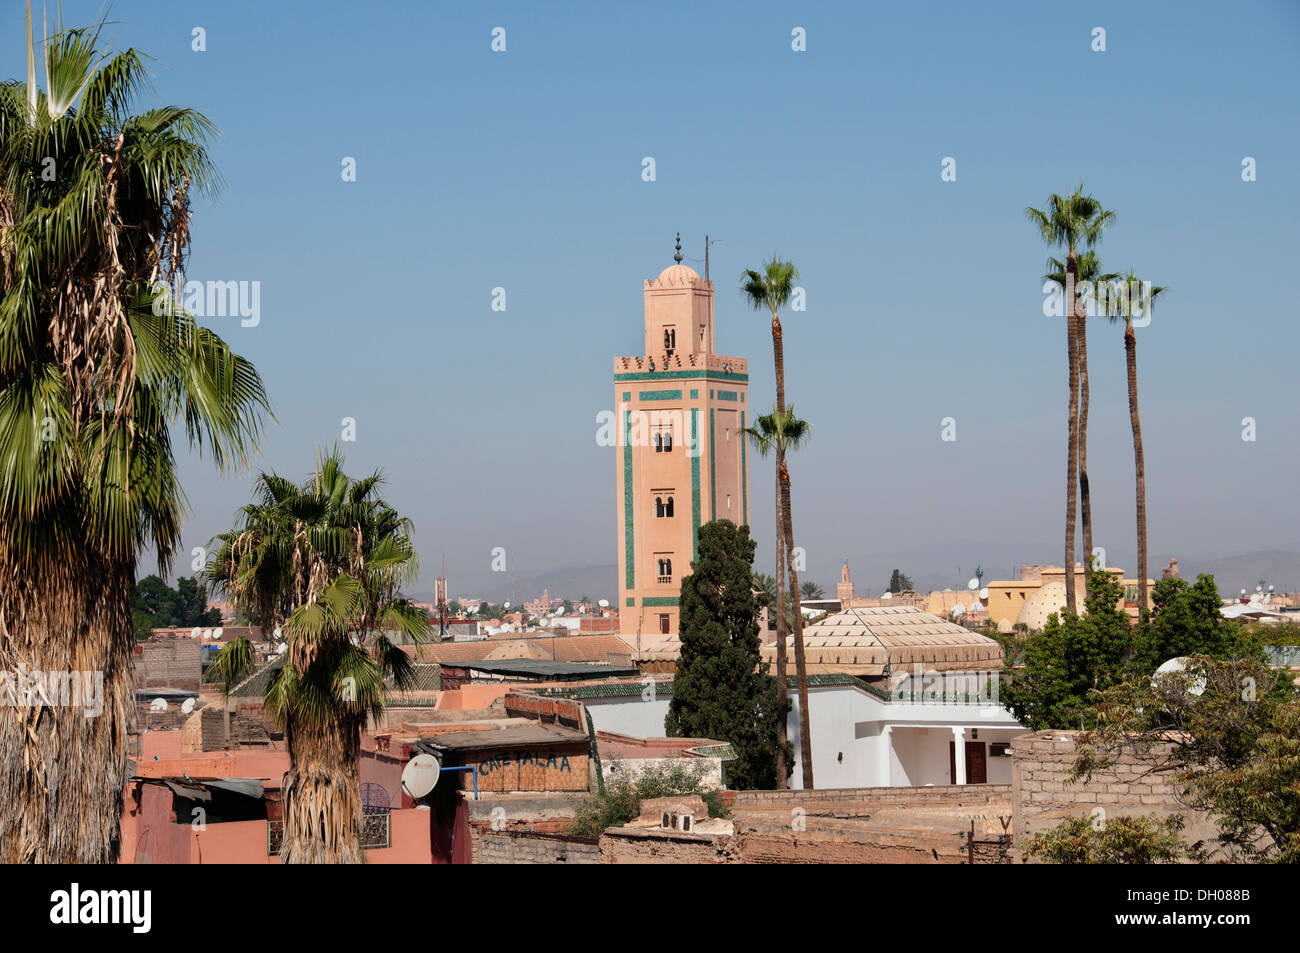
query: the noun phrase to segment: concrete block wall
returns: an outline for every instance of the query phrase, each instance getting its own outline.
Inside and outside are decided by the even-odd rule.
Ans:
[[[135,688],[159,688],[166,687],[198,691],[202,672],[200,643],[196,639],[155,636],[135,646],[134,662]]]
[[[1152,772],[1152,763],[1126,754],[1107,770],[1095,772],[1091,779],[1071,782],[1068,777],[1077,758],[1076,732],[1048,730],[1023,735],[1012,741],[1012,800],[1018,848],[1034,834],[1057,825],[1066,817],[1081,816],[1111,817],[1150,814],[1165,816],[1175,813],[1183,815],[1185,822],[1184,837],[1189,841],[1212,838],[1218,830],[1205,815],[1190,811],[1178,802],[1175,786],[1166,773]]]

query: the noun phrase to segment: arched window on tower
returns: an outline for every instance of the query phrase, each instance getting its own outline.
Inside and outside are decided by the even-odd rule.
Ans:
[[[674,498],[670,496],[666,499],[663,516],[670,518],[674,516]]]
[[[654,435],[654,449],[656,453],[664,452],[663,437],[661,433],[657,432]]]
[[[662,497],[655,497],[655,515],[657,518],[661,518],[665,516],[665,506]]]
[[[671,452],[673,444],[672,437],[672,431],[670,427],[664,430],[662,436],[663,448],[663,452]]]

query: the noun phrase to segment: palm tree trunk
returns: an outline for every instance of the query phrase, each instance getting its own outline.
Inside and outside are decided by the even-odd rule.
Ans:
[[[770,608],[777,614],[776,668],[776,678],[778,689],[778,744],[776,774],[777,778],[776,786],[780,791],[788,787],[789,764],[788,749],[788,669],[783,585],[785,574],[782,500],[778,472],[776,482],[776,605]]]
[[[1064,572],[1067,604],[1067,610],[1072,613],[1077,612],[1074,573],[1076,543],[1075,536],[1075,524],[1078,465],[1078,364],[1074,285],[1077,279],[1077,262],[1075,252],[1071,247],[1067,264],[1067,306],[1066,310],[1069,396],[1068,409],[1067,481]]]
[[[778,539],[777,552],[777,611],[778,615],[777,662],[777,675],[780,710],[778,744],[778,789],[787,788],[788,764],[788,669],[786,639],[787,632],[784,597],[785,567],[782,542]],[[773,346],[777,414],[785,413],[783,333],[778,311],[773,310],[771,329]],[[784,448],[777,445],[777,513],[776,534],[781,538],[786,517],[784,510],[780,476],[784,463]]]
[[[791,594],[793,605],[793,626],[795,657],[800,709],[800,750],[802,766],[802,785],[804,790],[812,790],[814,786],[809,711],[807,675],[802,630],[801,600],[799,591],[798,574],[794,557],[790,483],[788,471],[783,461],[779,467],[784,525],[786,557],[789,568]]]
[[[1138,407],[1136,349],[1135,333],[1131,321],[1126,321],[1125,344],[1130,417],[1134,448],[1136,483],[1137,560],[1139,617],[1144,616],[1149,612],[1147,553],[1147,527],[1145,489],[1144,453]]]
[[[284,839],[281,855],[282,863],[346,864],[363,862],[360,844],[360,804],[358,767],[361,719],[352,715],[338,722],[312,723],[291,714],[286,723],[286,739],[289,749],[291,766],[285,777],[283,792],[284,820]]]
[[[1079,392],[1078,457],[1080,519],[1082,524],[1083,548],[1083,562],[1085,569],[1085,593],[1091,593],[1091,571],[1093,547],[1093,532],[1090,501],[1090,492],[1087,465],[1087,436],[1089,409],[1089,385],[1086,337],[1086,304],[1077,316],[1077,347],[1079,366]],[[1076,301],[1076,306],[1083,303]]]
[[[18,676],[19,684],[0,687],[0,693],[0,793],[0,863],[115,863],[118,853],[125,784],[128,778],[128,738],[134,717],[132,604],[134,564],[80,551],[65,551],[38,569],[14,563],[11,553],[0,547],[0,670],[6,678]],[[40,675],[41,689],[27,696],[25,692]],[[10,702],[7,688],[16,689]]]

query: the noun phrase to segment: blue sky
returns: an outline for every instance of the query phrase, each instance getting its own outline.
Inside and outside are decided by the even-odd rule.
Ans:
[[[1294,256],[1300,237],[1300,5],[1293,3],[720,4],[172,3],[117,1],[108,37],[156,56],[157,99],[201,108],[224,134],[211,150],[227,184],[220,202],[198,208],[189,278],[261,281],[261,324],[209,321],[262,370],[278,417],[256,466],[304,477],[316,446],[338,441],[344,416],[357,420],[349,467],[387,471],[391,501],[414,519],[428,590],[444,553],[454,595],[488,589],[492,547],[504,547],[517,574],[615,563],[615,451],[595,445],[596,414],[611,403],[611,357],[641,350],[641,282],[670,263],[675,231],[693,265],[712,234],[719,352],[750,358],[752,401],[764,407],[773,399],[769,322],[744,308],[738,274],[776,251],[800,265],[809,309],[787,317],[787,392],[815,429],[812,445],[792,461],[797,535],[814,578],[829,586],[841,562],[926,546],[969,568],[996,542],[1024,549],[1024,561],[1060,560],[1066,404],[1064,327],[1041,314],[1045,248],[1022,211],[1080,182],[1119,217],[1099,248],[1106,269],[1138,272],[1171,289],[1138,341],[1152,552],[1181,553],[1300,547],[1289,507],[1300,466]],[[1120,330],[1098,321],[1090,330],[1092,389],[1090,456],[1097,540],[1123,566],[1133,553],[1132,461]],[[223,477],[193,454],[180,467],[192,508],[184,546],[203,545],[248,497],[248,477]],[[2,21],[5,76],[23,75],[22,5],[9,0]],[[760,568],[771,562],[771,480],[752,481]],[[97,5],[66,2],[67,21],[90,21]],[[955,416],[958,440],[940,441],[940,420]],[[940,161],[956,158],[957,181],[941,182]],[[356,158],[357,182],[341,181],[342,158]],[[1241,181],[1244,156],[1256,158],[1258,181]],[[655,157],[657,181],[641,181],[642,157]],[[792,28],[806,29],[807,52],[791,51]],[[506,28],[506,52],[491,51],[491,30]],[[1257,441],[1240,439],[1245,416],[1257,419]],[[507,289],[507,311],[489,308],[496,286]],[[206,52],[191,51],[192,28],[206,30]],[[1106,29],[1106,52],[1090,49],[1096,26]]]

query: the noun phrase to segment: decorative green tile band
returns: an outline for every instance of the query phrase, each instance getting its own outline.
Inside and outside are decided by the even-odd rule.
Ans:
[[[625,545],[625,588],[635,589],[634,550],[634,512],[633,489],[633,450],[631,436],[631,411],[624,410],[624,423],[625,437],[623,455]]]
[[[645,597],[642,602],[643,606],[648,607],[669,607],[679,605],[679,597],[666,597]]]
[[[717,390],[717,399],[725,401],[734,402],[738,402],[738,393],[735,391],[731,391]]]
[[[690,397],[693,399],[698,399],[699,393],[698,389],[690,389]]]
[[[682,390],[658,390],[656,391],[642,391],[638,393],[638,398],[643,401],[655,401],[678,400],[682,400]]]
[[[698,541],[700,522],[700,461],[698,451],[691,458],[692,491],[693,543],[693,562],[698,559]],[[698,423],[699,408],[691,408],[691,447],[699,448]]]
[[[706,370],[690,370],[692,371],[652,372],[635,372],[615,373],[614,378],[615,382],[655,381],[691,379],[708,379],[717,381],[748,382],[748,373],[741,373]]]
[[[634,597],[628,597],[626,600],[626,607],[635,607],[636,601]]]

